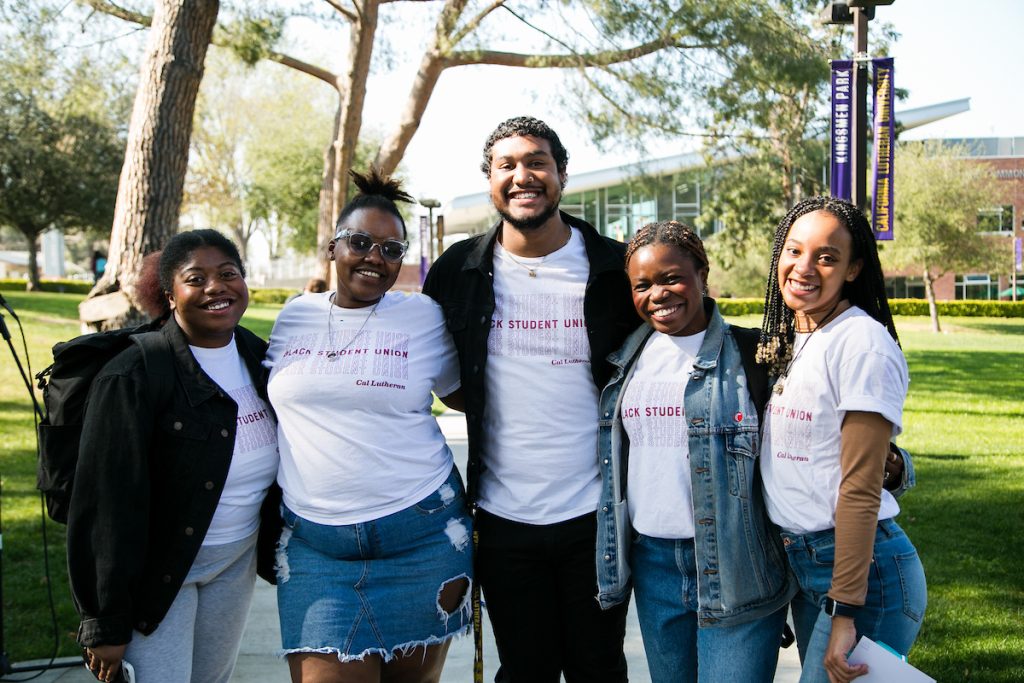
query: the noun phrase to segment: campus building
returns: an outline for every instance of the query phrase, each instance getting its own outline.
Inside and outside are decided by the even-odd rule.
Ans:
[[[630,164],[578,174],[571,173],[561,203],[561,209],[593,224],[601,233],[627,241],[641,225],[654,221],[674,219],[693,226],[707,198],[709,170],[701,153],[685,153],[652,160],[642,164]],[[969,152],[969,159],[992,167],[1001,191],[1000,203],[990,207],[979,207],[978,220],[979,232],[1005,238],[1006,263],[1000,272],[948,274],[934,283],[938,299],[994,299],[1010,287],[1014,237],[1024,237],[1024,137],[950,140],[951,144],[962,144]],[[487,191],[455,198],[444,207],[445,230],[450,239],[486,231],[497,219]],[[897,117],[905,131],[968,110],[967,99],[897,113]],[[890,297],[924,298],[924,279],[911,273],[894,273],[887,281]],[[704,238],[728,227],[713,221],[698,226]],[[1023,272],[1017,281],[1024,286]],[[898,206],[898,169],[896,202]]]

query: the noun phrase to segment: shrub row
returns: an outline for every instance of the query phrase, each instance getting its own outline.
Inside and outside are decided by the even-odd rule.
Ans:
[[[255,289],[250,289],[250,303],[257,304],[283,304],[288,297],[301,291],[293,288],[267,288]]]
[[[1024,301],[959,300],[955,301],[939,301],[937,305],[940,317],[950,316],[1015,318],[1024,316]],[[717,300],[721,314],[728,316],[753,315],[763,314],[763,300],[752,298],[723,298]],[[255,288],[250,290],[250,302],[257,304],[280,304],[300,290],[288,288]],[[86,294],[92,289],[92,283],[79,280],[56,279],[41,281],[42,291]],[[929,316],[928,303],[922,299],[891,299],[889,303],[894,315],[907,316]],[[0,280],[0,291],[25,291],[26,280],[9,278]]]
[[[45,279],[41,281],[41,290],[47,292],[70,293],[86,294],[93,288],[93,283],[90,281],[63,279]],[[7,278],[5,279],[0,279],[0,291],[25,291],[27,288],[27,280],[16,278]]]
[[[938,313],[940,317],[954,316],[973,317],[996,317],[1009,318],[1024,317],[1024,302],[977,300],[937,301]],[[738,298],[732,299],[724,298],[716,300],[723,315],[734,316],[753,314],[763,314],[763,300],[748,298]],[[888,302],[894,315],[905,316],[929,316],[928,301],[921,299],[892,299]]]

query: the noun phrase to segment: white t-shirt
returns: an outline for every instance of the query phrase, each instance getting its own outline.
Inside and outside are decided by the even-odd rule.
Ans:
[[[269,406],[257,393],[248,370],[237,349],[235,338],[228,345],[218,348],[189,347],[204,372],[238,404],[236,433],[232,458],[225,484],[209,529],[203,540],[203,545],[222,545],[244,539],[257,531],[259,524],[259,513],[266,491],[273,481],[278,469],[277,426]]]
[[[690,464],[684,398],[684,390],[706,332],[702,331],[691,336],[671,336],[655,331],[647,340],[620,401],[620,412],[623,426],[629,439],[629,452],[627,478],[627,500],[633,528],[643,535],[666,539],[686,539],[694,537],[694,524]]]
[[[584,293],[590,269],[582,237],[574,228],[567,245],[543,258],[526,258],[510,255],[496,242],[493,261],[495,305],[488,341],[487,396],[483,428],[483,466],[479,487],[479,505],[489,512],[510,520],[533,524],[552,524],[595,511],[600,498],[600,476],[597,461],[598,392],[591,373],[590,346],[584,319]],[[536,277],[531,277],[526,267],[536,268]]]
[[[439,306],[425,295],[387,292],[371,315],[372,307],[346,309],[332,305],[333,292],[301,296],[285,306],[275,323],[265,364],[270,368],[269,394],[278,416],[281,463],[278,478],[286,505],[300,516],[322,524],[338,525],[365,522],[402,510],[436,490],[448,477],[454,461],[431,411],[431,390],[444,397],[460,387],[457,356]]]
[[[873,412],[881,415],[893,425],[893,437],[902,431],[902,411],[909,381],[906,361],[900,349],[884,327],[858,307],[852,307],[813,333],[797,334],[793,363],[781,394],[772,393],[765,420],[760,461],[770,519],[782,528],[793,532],[804,533],[834,528],[841,473],[840,458],[842,422],[847,411]],[[882,490],[878,519],[888,519],[899,513],[899,505],[888,491]]]

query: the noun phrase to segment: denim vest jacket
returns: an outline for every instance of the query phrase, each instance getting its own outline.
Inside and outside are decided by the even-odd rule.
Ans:
[[[713,300],[704,299],[709,324],[684,393],[684,407],[688,430],[698,583],[698,621],[701,626],[732,625],[762,617],[784,606],[795,592],[795,582],[791,581],[778,530],[770,523],[764,505],[757,457],[759,448],[759,417],[748,390],[740,354],[729,325],[723,320]],[[627,599],[630,587],[629,550],[632,534],[626,498],[628,439],[621,420],[620,401],[640,353],[653,330],[646,325],[632,334],[608,359],[616,369],[600,398],[599,449],[603,483],[598,515],[597,576],[601,608],[609,608]]]

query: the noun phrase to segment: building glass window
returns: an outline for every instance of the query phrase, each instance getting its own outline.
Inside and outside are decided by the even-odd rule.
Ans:
[[[971,299],[992,300],[998,298],[998,276],[993,276],[986,274],[966,274],[956,276],[955,295],[957,300]]]
[[[926,298],[923,278],[917,277],[895,277],[886,279],[886,290],[887,298],[897,298],[920,299]]]
[[[1014,221],[1014,209],[1013,205],[1004,205],[997,207],[982,209],[978,211],[978,228],[979,232],[990,233],[1002,233],[1013,234]]]
[[[629,213],[630,209],[629,190],[624,186],[616,186],[605,189],[605,211],[606,217],[605,234],[621,241],[627,240],[630,234],[629,227]]]

